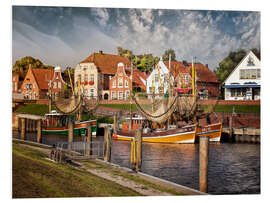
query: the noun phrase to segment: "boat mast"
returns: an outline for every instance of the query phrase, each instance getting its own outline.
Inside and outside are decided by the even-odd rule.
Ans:
[[[129,93],[130,99],[130,112],[129,110],[130,118],[129,131],[131,134],[132,128],[132,100],[131,96],[132,92],[133,75],[133,67],[132,58],[131,60],[131,78],[130,76],[131,80],[130,89],[130,95]],[[137,55],[136,57],[136,62],[137,60]]]

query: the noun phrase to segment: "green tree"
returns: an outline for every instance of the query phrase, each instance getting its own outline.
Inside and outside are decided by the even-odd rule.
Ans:
[[[169,49],[165,51],[162,57],[163,61],[168,61],[169,59],[169,55],[171,55],[171,61],[176,61],[176,55],[174,50],[173,49]]]
[[[217,76],[219,81],[220,81],[222,84],[225,80],[233,70],[240,62],[245,56],[246,55],[246,51],[242,49],[234,52],[230,52],[228,56],[223,59],[219,64],[219,68],[218,66],[214,71],[214,72]]]

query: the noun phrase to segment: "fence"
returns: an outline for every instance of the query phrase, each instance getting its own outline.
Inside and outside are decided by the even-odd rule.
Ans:
[[[103,160],[104,154],[104,142],[98,141],[93,141],[89,142],[58,142],[56,145],[57,149],[67,152],[66,154],[68,157],[69,155],[71,159],[75,159],[92,158],[102,158]]]

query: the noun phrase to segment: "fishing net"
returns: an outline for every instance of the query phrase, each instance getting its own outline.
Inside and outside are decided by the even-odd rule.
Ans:
[[[98,107],[99,103],[99,97],[97,96],[85,96],[85,95],[81,98],[83,98],[82,106],[84,111],[86,112],[90,112],[94,110]]]
[[[52,96],[51,98],[52,100],[52,104],[55,106],[56,110],[64,114],[71,114],[77,111],[80,107],[82,103],[82,99],[81,99],[80,95],[73,95],[71,90],[69,89],[65,90],[63,90],[58,92],[57,94]]]

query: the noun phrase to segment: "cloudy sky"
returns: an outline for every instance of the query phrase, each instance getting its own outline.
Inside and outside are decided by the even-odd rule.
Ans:
[[[117,46],[132,50],[136,54],[152,53],[155,56],[161,56],[165,50],[171,48],[175,50],[177,60],[184,60],[191,61],[192,57],[196,57],[201,63],[208,64],[211,69],[216,68],[221,60],[228,55],[229,51],[234,51],[240,49],[260,48],[260,13],[252,11],[219,11],[177,10],[161,9],[87,8],[53,7],[13,6],[12,13],[12,63],[24,56],[32,56],[41,60],[44,64],[53,65],[60,65],[63,69],[68,66],[74,67],[77,63],[81,61],[92,53],[101,50],[106,53],[117,54]]]

